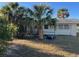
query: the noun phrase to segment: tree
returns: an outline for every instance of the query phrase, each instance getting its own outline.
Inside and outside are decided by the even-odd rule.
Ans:
[[[32,20],[31,19],[33,18],[29,18],[28,11],[27,13],[27,8],[19,6],[19,4],[17,3],[9,3],[8,5],[4,6],[2,10],[5,10],[6,11],[5,15],[7,16],[8,21],[16,24],[19,26],[20,30],[23,30],[21,31],[20,32],[21,35],[21,32],[25,32],[24,29],[26,26],[30,27],[31,29],[31,26],[30,25]]]
[[[65,18],[69,17],[69,13],[68,9],[64,8],[60,9],[59,9],[57,14],[58,18]]]
[[[27,14],[27,9],[23,7],[19,7],[16,12],[16,23],[19,27],[19,31],[18,29],[19,35],[23,33],[27,33],[26,32],[25,30],[27,29],[25,29],[28,24],[27,25],[28,21]],[[22,34],[22,36],[23,36],[23,35]]]
[[[37,32],[39,36],[40,39],[43,39],[43,25],[45,25],[47,23],[53,22],[51,23],[55,22],[51,20],[53,20],[52,17],[52,13],[53,15],[52,11],[53,11],[49,6],[41,4],[39,5],[35,5],[34,4],[33,9],[22,7],[18,5],[20,4],[16,3],[9,3],[9,4],[3,7],[2,10],[3,14],[8,18],[6,19],[10,22],[9,23],[11,22],[12,23],[18,24],[16,25],[21,26],[22,24],[23,28],[19,28],[22,29],[26,27],[29,28],[31,34],[33,32],[31,31],[35,28],[33,27],[37,27]],[[5,11],[5,12],[4,13],[4,11]]]
[[[8,3],[6,6],[2,7],[2,10],[3,12],[6,16],[8,21],[10,22],[15,21],[15,11],[18,9],[19,5],[17,2],[11,2],[13,3]]]
[[[43,25],[49,21],[50,20],[52,19],[50,19],[52,15],[52,11],[53,11],[50,7],[46,5],[40,4],[41,5],[37,5],[33,6],[33,10],[29,9],[28,10],[29,14],[30,12],[31,19],[32,17],[37,27],[37,32],[39,36],[40,39],[43,39]]]

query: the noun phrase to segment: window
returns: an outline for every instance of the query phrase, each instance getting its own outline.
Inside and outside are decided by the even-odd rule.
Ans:
[[[64,24],[64,29],[69,29],[69,25],[68,24]]]
[[[44,25],[44,29],[48,29],[48,25]]]
[[[60,24],[58,25],[59,29],[69,29],[69,24]]]
[[[58,25],[59,29],[63,29],[63,24],[60,24]]]

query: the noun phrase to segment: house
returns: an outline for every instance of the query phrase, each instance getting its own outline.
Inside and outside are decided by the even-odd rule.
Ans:
[[[79,31],[79,20],[73,19],[58,19],[56,28],[55,33],[55,35],[69,35],[76,36]],[[44,35],[53,35],[54,33],[54,28],[52,26],[44,25],[43,28]]]

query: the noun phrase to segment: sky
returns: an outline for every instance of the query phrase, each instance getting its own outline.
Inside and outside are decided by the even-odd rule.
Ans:
[[[75,19],[79,19],[79,2],[19,2],[19,5],[22,6],[26,7],[27,9],[27,7],[32,8],[33,5],[40,4],[41,3],[49,5],[54,11],[53,13],[53,17],[57,17],[57,11],[62,8],[67,8],[70,14],[69,18],[73,19],[71,18]],[[0,2],[0,3],[0,9],[3,5],[4,6],[8,3]]]

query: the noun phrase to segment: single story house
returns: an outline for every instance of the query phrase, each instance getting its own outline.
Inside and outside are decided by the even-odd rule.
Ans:
[[[76,36],[79,31],[79,20],[75,19],[58,19],[56,28],[55,32],[55,35],[69,35]],[[47,25],[45,25],[44,24],[43,29],[44,34],[51,35],[53,35],[54,33],[54,28]]]

